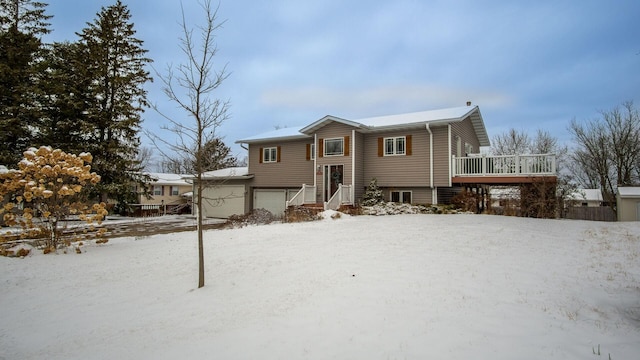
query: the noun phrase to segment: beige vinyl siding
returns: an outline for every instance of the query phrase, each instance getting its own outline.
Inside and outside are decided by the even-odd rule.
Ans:
[[[249,173],[254,174],[254,178],[250,184],[254,187],[301,187],[302,184],[313,184],[313,161],[306,160],[306,146],[313,141],[311,137],[310,139],[263,143],[249,145]],[[262,156],[261,149],[270,147],[279,147],[278,162],[268,163],[261,163]]]
[[[365,135],[364,144],[364,180],[365,187],[372,178],[377,178],[379,186],[429,186],[429,163],[430,159],[429,154],[429,135],[426,129],[417,131],[415,130],[399,131],[384,133],[373,133]],[[411,155],[381,156],[378,151],[379,145],[379,138],[394,137],[400,136],[411,136]],[[409,141],[407,138],[407,146]]]
[[[352,127],[347,125],[335,122],[331,122],[317,131],[317,137],[319,142],[324,139],[343,138],[344,154],[346,155],[338,156],[324,156],[319,152],[324,149],[322,144],[317,144],[318,152],[316,158],[317,166],[321,166],[321,170],[325,165],[343,165],[343,185],[350,185],[352,178],[352,162],[351,157],[353,154],[353,139],[351,139],[352,131]],[[322,191],[323,179],[322,174],[316,174],[316,180],[320,191]],[[346,148],[348,144],[349,149]]]
[[[459,136],[461,138],[462,148],[462,156],[464,156],[464,147],[465,143],[470,144],[473,148],[473,153],[480,153],[480,145],[479,140],[476,134],[474,129],[470,118],[467,118],[461,122],[455,122],[451,124],[451,155],[455,155],[457,148],[456,136]]]
[[[434,143],[434,186],[438,187],[449,186],[450,178],[450,173],[449,168],[451,155],[449,147],[449,130],[448,125],[433,127],[431,129],[433,133]]]
[[[381,189],[383,193],[385,201],[391,201],[390,195],[391,191],[411,191],[412,199],[412,204],[416,204],[427,205],[433,204],[432,197],[432,191],[430,187],[385,187]]]

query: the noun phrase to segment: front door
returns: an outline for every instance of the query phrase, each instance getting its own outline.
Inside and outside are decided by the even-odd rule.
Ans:
[[[328,201],[338,189],[339,185],[343,183],[343,165],[325,165],[324,170],[324,201]]]

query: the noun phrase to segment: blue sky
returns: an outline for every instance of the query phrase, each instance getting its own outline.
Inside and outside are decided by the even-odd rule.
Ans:
[[[632,100],[640,108],[640,2],[636,0],[510,1],[331,0],[318,1],[292,0],[255,1],[243,0],[221,0],[218,16],[227,23],[217,32],[219,53],[216,67],[227,66],[231,74],[219,90],[218,98],[231,100],[230,119],[217,131],[241,158],[246,154],[234,141],[280,127],[306,125],[328,114],[354,120],[367,117],[460,106],[469,101],[479,105],[490,137],[513,128],[534,134],[538,128],[548,130],[564,143],[572,140],[567,129],[570,121],[591,119],[625,101]],[[155,68],[162,73],[169,63],[177,64],[185,59],[179,48],[180,1],[176,0],[122,0],[130,9],[138,38],[142,39]],[[101,7],[114,4],[116,0],[50,0],[47,12],[54,17],[51,21],[53,31],[45,41],[77,40],[75,33],[94,20]],[[189,25],[203,24],[201,9],[196,0],[182,0]],[[167,102],[157,81],[148,86],[150,100],[171,113],[175,106]],[[144,128],[163,135],[158,126],[166,121],[149,109],[144,115]]]

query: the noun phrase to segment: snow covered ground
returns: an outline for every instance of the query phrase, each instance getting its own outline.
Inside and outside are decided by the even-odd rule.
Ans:
[[[640,350],[640,223],[611,223],[533,219],[476,215],[416,215],[343,217],[308,223],[278,224],[205,232],[206,287],[197,290],[197,248],[195,232],[185,232],[144,237],[111,239],[106,245],[84,245],[84,254],[32,255],[23,259],[0,258],[0,359],[496,359],[609,359],[639,359]]]

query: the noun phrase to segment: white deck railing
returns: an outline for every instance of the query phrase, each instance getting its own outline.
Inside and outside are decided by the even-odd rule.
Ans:
[[[316,186],[303,184],[301,189],[288,201],[286,203],[286,207],[293,206],[297,206],[301,205],[306,204],[316,203]]]
[[[535,154],[533,155],[510,155],[492,156],[484,155],[461,157],[452,156],[452,177],[477,176],[543,176],[556,175],[556,156],[552,154]]]
[[[337,190],[334,194],[324,205],[324,210],[336,210],[342,205],[353,205],[353,185],[346,185],[340,184]]]

